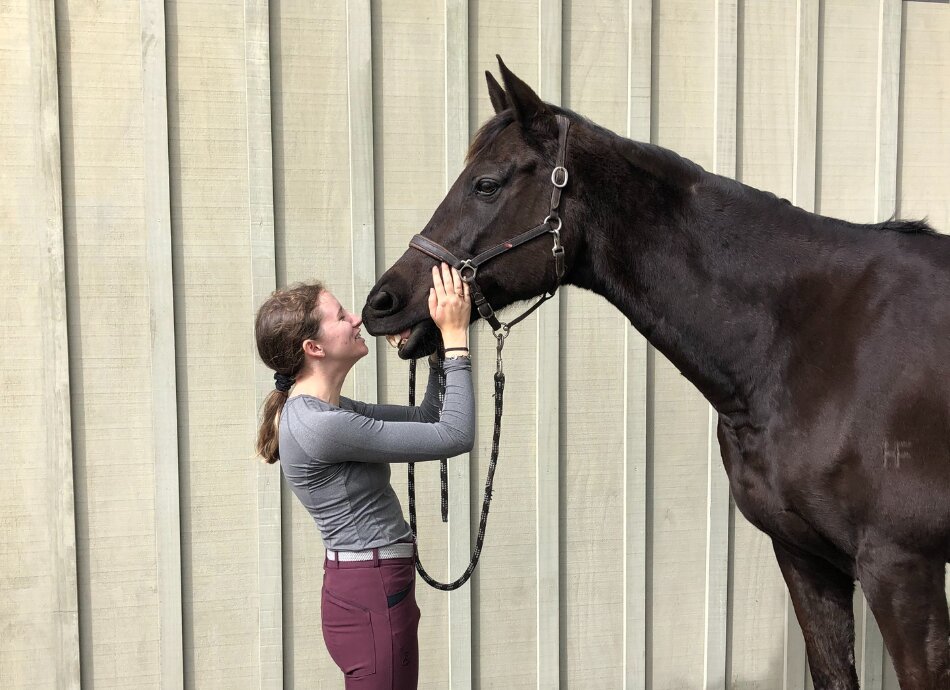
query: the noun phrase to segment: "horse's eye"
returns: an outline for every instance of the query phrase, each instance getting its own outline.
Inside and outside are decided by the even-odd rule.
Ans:
[[[495,180],[491,178],[480,178],[475,185],[475,190],[477,194],[484,196],[490,196],[497,192],[501,185]]]

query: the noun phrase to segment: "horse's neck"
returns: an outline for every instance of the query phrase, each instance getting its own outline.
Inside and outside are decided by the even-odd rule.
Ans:
[[[658,183],[655,176],[645,185],[643,178],[632,175],[626,188],[607,189],[588,207],[593,217],[608,218],[606,226],[587,232],[587,256],[582,259],[575,282],[605,296],[721,411],[747,409],[750,392],[780,365],[773,348],[780,301],[793,289],[797,271],[813,270],[814,235],[818,231],[818,218],[769,195],[700,171],[693,182],[681,183],[697,171],[687,170]],[[807,226],[804,235],[790,235],[787,228]]]

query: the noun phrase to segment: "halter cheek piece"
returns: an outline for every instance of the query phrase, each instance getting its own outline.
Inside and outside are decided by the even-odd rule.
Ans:
[[[555,167],[550,177],[553,187],[549,211],[542,223],[471,258],[461,259],[437,242],[417,233],[408,245],[459,270],[462,278],[470,287],[473,301],[480,315],[491,325],[499,345],[499,369],[501,347],[511,328],[532,313],[545,301],[553,297],[565,272],[564,249],[560,241],[561,219],[559,215],[559,205],[562,191],[570,178],[564,165],[567,139],[571,121],[559,113],[556,117],[559,131],[558,149]],[[555,261],[556,279],[553,289],[541,296],[537,302],[516,318],[508,322],[501,323],[476,282],[478,269],[492,259],[546,233],[553,235],[554,241],[552,252]]]

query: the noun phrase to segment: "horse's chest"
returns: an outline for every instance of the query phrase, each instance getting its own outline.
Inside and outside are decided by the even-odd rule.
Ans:
[[[783,504],[780,494],[774,466],[760,453],[756,451],[753,444],[740,445],[739,439],[732,430],[724,429],[720,424],[719,433],[720,447],[733,498],[740,511],[753,525],[766,532],[773,533],[774,527],[772,517],[781,512]]]
[[[802,506],[794,504],[786,490],[793,482],[788,473],[789,463],[777,461],[774,454],[760,449],[768,444],[752,437],[740,439],[730,429],[725,429],[720,425],[719,435],[722,454],[734,500],[741,513],[755,526],[767,534],[787,544],[793,544],[808,551],[825,556],[833,561],[838,555],[822,535],[828,526]],[[820,487],[813,487],[811,493],[818,495],[821,491]]]

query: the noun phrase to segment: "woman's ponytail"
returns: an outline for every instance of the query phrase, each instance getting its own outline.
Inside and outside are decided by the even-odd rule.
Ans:
[[[279,460],[279,426],[280,416],[289,393],[275,389],[268,394],[262,406],[260,425],[258,431],[256,449],[258,454],[267,464],[273,464]]]

